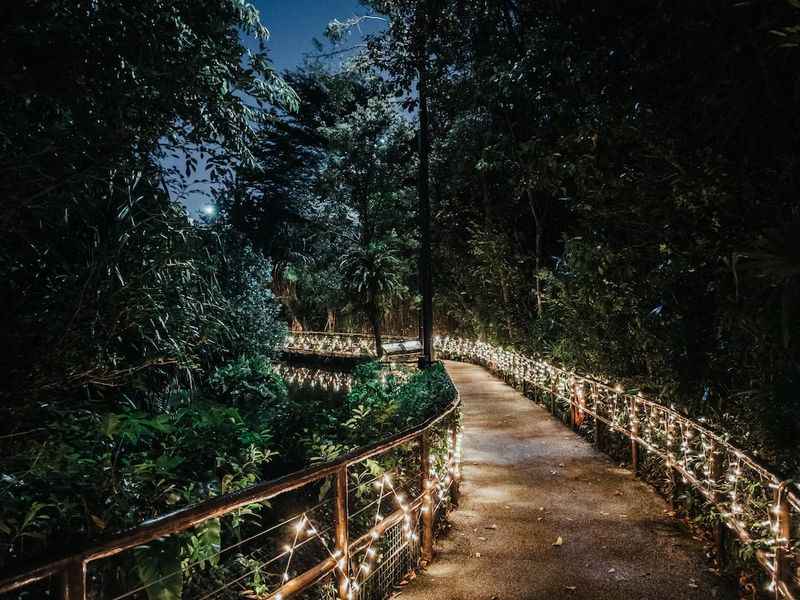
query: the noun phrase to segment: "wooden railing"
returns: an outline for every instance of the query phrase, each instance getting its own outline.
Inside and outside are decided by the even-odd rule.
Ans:
[[[454,399],[436,415],[417,425],[388,438],[349,453],[326,463],[236,492],[219,496],[160,517],[77,552],[48,561],[0,579],[0,595],[22,589],[52,577],[57,577],[60,594],[64,600],[86,600],[97,595],[90,592],[87,571],[90,564],[140,547],[165,537],[190,531],[202,524],[330,478],[334,481],[334,525],[325,529],[335,531],[333,546],[305,512],[280,524],[295,523],[294,543],[277,557],[287,561],[280,586],[260,595],[248,590],[239,591],[240,597],[282,600],[307,589],[327,576],[335,575],[339,598],[351,600],[368,597],[358,590],[375,552],[375,544],[392,528],[403,527],[405,539],[395,544],[393,554],[406,547],[418,549],[424,562],[432,559],[434,515],[457,493],[459,473],[458,411],[460,400],[454,386]],[[354,539],[351,525],[354,515],[349,514],[348,485],[349,469],[409,445],[418,447],[416,483],[407,487],[415,493],[406,495],[388,472],[376,478],[374,482],[379,488],[376,513],[368,530]],[[289,566],[296,549],[302,544],[301,535],[319,542],[327,557],[290,578]],[[140,597],[146,585],[121,592],[116,598]],[[396,502],[397,509],[384,516],[383,500]],[[363,554],[359,568],[353,568],[358,554]]]
[[[768,588],[776,598],[798,598],[798,547],[800,543],[800,501],[796,485],[777,476],[701,422],[691,419],[672,408],[638,394],[627,393],[619,386],[609,385],[592,377],[557,367],[547,362],[484,343],[449,337],[439,337],[434,344],[438,357],[484,365],[513,385],[538,395],[541,401],[555,411],[556,402],[566,409],[570,425],[574,428],[587,418],[592,419],[597,443],[607,429],[630,440],[630,462],[635,472],[640,466],[640,448],[661,459],[674,488],[689,485],[696,490],[718,511],[720,519],[753,553],[769,577]],[[716,535],[718,544],[723,545],[723,529],[721,525]]]

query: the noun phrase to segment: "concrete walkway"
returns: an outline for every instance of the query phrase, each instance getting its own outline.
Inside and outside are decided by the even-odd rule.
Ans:
[[[461,394],[464,416],[462,493],[460,507],[449,517],[454,527],[437,545],[435,561],[400,593],[403,600],[617,599],[632,600],[704,599],[732,597],[718,578],[709,571],[702,545],[682,530],[680,523],[668,516],[669,505],[628,471],[617,466],[541,408],[480,367],[449,361],[446,366]]]

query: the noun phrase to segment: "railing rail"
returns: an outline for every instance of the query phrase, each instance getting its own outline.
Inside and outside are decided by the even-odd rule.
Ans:
[[[235,492],[216,497],[153,519],[71,554],[42,562],[21,572],[0,577],[0,595],[20,589],[52,576],[59,576],[62,599],[83,600],[87,598],[87,568],[90,563],[110,557],[176,533],[187,531],[207,521],[224,516],[249,505],[257,504],[330,477],[335,477],[338,495],[336,505],[336,560],[332,552],[330,557],[285,583],[267,597],[282,599],[307,588],[323,577],[338,569],[340,598],[353,599],[353,589],[347,585],[350,580],[349,566],[344,569],[341,560],[362,550],[391,526],[415,511],[426,512],[434,488],[457,486],[458,468],[458,455],[455,423],[450,428],[447,474],[434,481],[430,468],[429,448],[425,440],[432,430],[454,416],[461,404],[458,392],[454,385],[454,400],[436,414],[419,424],[372,444],[352,451],[334,460]],[[347,489],[348,468],[413,442],[421,442],[420,471],[423,482],[420,495],[404,504],[402,508],[377,522],[367,533],[348,543]],[[423,559],[431,559],[424,551],[432,545],[432,519],[423,516],[422,541]]]

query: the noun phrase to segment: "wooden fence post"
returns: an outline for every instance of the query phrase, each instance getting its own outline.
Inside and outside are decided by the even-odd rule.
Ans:
[[[632,396],[631,401],[630,426],[631,432],[631,467],[634,474],[636,477],[638,474],[639,458],[638,436],[639,437],[640,424],[636,398]]]
[[[789,553],[789,540],[791,533],[791,512],[786,493],[787,482],[783,481],[774,491],[776,526],[775,531],[776,543],[775,547],[774,594],[777,600],[782,599],[781,586],[789,587],[791,576],[788,563]]]
[[[78,560],[70,564],[61,574],[61,596],[62,600],[86,600],[87,595],[86,584],[86,575],[87,567],[84,561]]]
[[[347,465],[343,465],[336,474],[336,505],[335,509],[336,541],[336,547],[339,553],[338,559],[337,585],[339,600],[347,600],[350,596],[350,569],[348,519],[349,515],[348,498],[348,470]]]
[[[724,476],[722,467],[721,452],[718,450],[717,445],[712,443],[710,450],[711,461],[710,463],[709,478],[712,482],[713,487],[711,493],[712,502],[718,504],[720,500],[720,494],[718,490],[719,485],[723,482]],[[723,569],[726,563],[725,547],[726,543],[727,527],[721,518],[716,523],[714,527],[714,540],[720,568]]]
[[[429,435],[427,431],[420,436],[420,460],[421,476],[420,480],[422,499],[422,544],[421,548],[422,556],[422,560],[427,563],[431,563],[433,556],[433,510],[432,485],[430,477],[430,467],[431,469]]]

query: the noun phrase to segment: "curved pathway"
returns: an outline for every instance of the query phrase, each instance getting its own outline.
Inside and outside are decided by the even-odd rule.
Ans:
[[[685,532],[679,522],[669,516],[669,506],[649,486],[635,479],[629,470],[619,468],[548,413],[483,368],[449,361],[446,366],[462,396],[464,420],[461,497],[459,509],[451,514],[452,530],[438,542],[435,561],[400,593],[404,600],[617,599],[631,600],[704,599],[732,597],[718,578],[709,569],[702,545]]]

